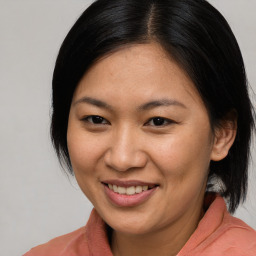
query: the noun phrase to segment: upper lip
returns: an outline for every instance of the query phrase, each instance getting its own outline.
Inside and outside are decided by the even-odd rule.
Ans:
[[[102,183],[115,185],[123,187],[140,186],[150,186],[148,187],[158,186],[158,184],[150,182],[141,181],[137,180],[120,180],[113,179],[109,180],[103,180]]]

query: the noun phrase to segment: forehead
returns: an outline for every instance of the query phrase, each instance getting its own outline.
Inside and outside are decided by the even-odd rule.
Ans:
[[[97,94],[105,98],[114,98],[115,94],[128,94],[132,97],[142,91],[145,97],[152,97],[154,93],[160,96],[167,94],[172,94],[173,97],[179,96],[186,97],[190,96],[197,101],[201,101],[201,97],[199,95],[195,86],[184,70],[169,56],[166,53],[159,44],[152,43],[150,44],[138,44],[128,46],[106,56],[99,60],[88,70],[79,83],[74,94],[74,98],[76,98],[80,95],[85,94]]]

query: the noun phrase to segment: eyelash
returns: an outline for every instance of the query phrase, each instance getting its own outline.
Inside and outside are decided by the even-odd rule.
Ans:
[[[85,121],[94,125],[105,125],[110,123],[104,118],[100,116],[96,115],[89,115],[91,116],[87,116],[82,119],[82,121]],[[98,119],[96,118],[103,120],[101,121],[106,121],[103,123],[95,123],[94,121],[97,121],[95,120],[93,121],[93,119],[93,118]],[[91,122],[90,120],[91,118]]]
[[[159,121],[160,121],[160,124],[158,125],[154,124],[152,125],[151,123],[151,126],[158,127],[163,127],[171,124],[176,123],[175,121],[165,118],[158,116],[151,118],[145,123],[145,126],[150,126],[150,122]],[[110,124],[106,119],[100,116],[96,115],[89,115],[91,116],[87,116],[84,118],[82,120],[92,124],[93,125],[105,125]],[[95,122],[96,120],[97,118],[99,122],[100,121],[105,121],[99,123]],[[93,119],[93,118],[95,118],[94,122]]]
[[[146,123],[146,125],[150,125],[150,122],[153,122],[159,120],[157,121],[161,121],[159,122],[163,124],[158,125],[154,124],[155,125],[151,125],[157,127],[162,127],[175,123],[174,121],[169,119],[157,116],[157,117],[150,118]]]

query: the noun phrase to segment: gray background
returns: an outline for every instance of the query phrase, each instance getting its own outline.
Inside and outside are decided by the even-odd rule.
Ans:
[[[36,245],[45,242],[54,237],[74,230],[85,225],[92,207],[79,189],[74,179],[67,177],[61,169],[56,159],[50,142],[49,129],[50,120],[51,78],[55,60],[59,47],[69,29],[82,12],[92,1],[72,0],[21,0],[0,0],[0,125],[0,241],[1,255],[11,256],[20,255]],[[255,14],[256,6],[256,0],[211,0],[210,2],[219,9],[229,22],[239,42],[245,60],[249,81],[256,92],[256,18]],[[235,214],[256,229],[256,174],[251,172],[248,198],[245,204]],[[252,154],[255,163],[256,157],[255,150]],[[256,164],[252,164],[250,170],[255,169]]]

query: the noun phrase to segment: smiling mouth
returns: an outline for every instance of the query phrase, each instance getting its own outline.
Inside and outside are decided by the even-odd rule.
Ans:
[[[136,194],[140,194],[141,193],[152,189],[158,186],[159,185],[147,185],[139,186],[141,185],[125,187],[116,185],[115,184],[107,183],[102,183],[106,186],[108,186],[108,188],[118,194],[123,195],[127,195],[131,196]]]

